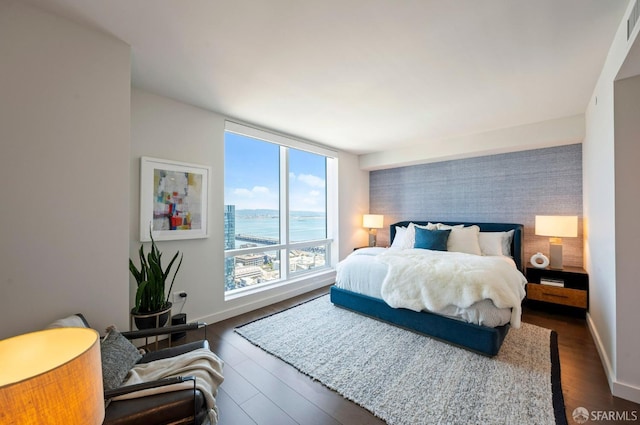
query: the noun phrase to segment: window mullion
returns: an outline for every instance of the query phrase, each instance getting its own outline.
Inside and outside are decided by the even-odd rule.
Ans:
[[[289,167],[288,152],[288,148],[284,146],[280,146],[280,243],[284,245],[284,248],[281,252],[281,274],[282,272],[281,278],[285,280],[289,278],[290,271],[289,258],[289,180],[288,171]]]
[[[327,158],[326,163],[326,208],[327,214],[326,218],[327,228],[327,238],[336,241],[338,240],[338,207],[337,203],[338,197],[338,164],[336,159],[332,158]],[[331,250],[331,244],[326,251],[326,259],[327,264],[337,264],[338,260],[338,249]],[[337,244],[333,246],[337,249]]]

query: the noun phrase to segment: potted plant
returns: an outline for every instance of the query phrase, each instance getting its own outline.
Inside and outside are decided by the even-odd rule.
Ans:
[[[151,251],[145,256],[144,248],[142,244],[139,251],[140,269],[136,267],[130,258],[129,263],[129,269],[137,283],[135,305],[131,310],[137,329],[145,329],[164,326],[168,320],[172,304],[168,300],[177,274],[182,263],[182,255],[174,273],[169,288],[165,293],[165,286],[172,268],[180,253],[178,250],[164,270],[162,266],[162,254],[157,247],[151,234]]]

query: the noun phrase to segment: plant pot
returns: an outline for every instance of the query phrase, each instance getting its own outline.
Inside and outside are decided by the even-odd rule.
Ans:
[[[164,326],[167,322],[169,318],[172,306],[172,303],[168,302],[168,307],[162,310],[157,312],[147,313],[142,314],[134,313],[133,308],[131,311],[131,316],[133,317],[135,325],[139,330],[146,329],[150,329]]]

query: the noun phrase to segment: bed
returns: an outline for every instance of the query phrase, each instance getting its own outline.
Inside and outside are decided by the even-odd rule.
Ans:
[[[358,249],[339,264],[336,284],[331,287],[330,292],[331,301],[336,305],[377,319],[427,335],[487,356],[493,356],[497,354],[514,320],[519,320],[520,306],[524,292],[526,280],[522,274],[523,266],[523,228],[522,224],[498,223],[403,221],[390,225],[390,238],[393,248],[368,248]],[[510,258],[495,259],[492,267],[507,268],[497,264],[502,261],[511,262],[508,273],[519,275],[517,285],[522,285],[516,305],[512,308],[498,307],[492,301],[484,300],[477,305],[473,304],[469,308],[448,310],[435,313],[426,309],[415,311],[416,307],[406,308],[393,308],[382,298],[389,299],[389,294],[381,295],[381,284],[391,264],[381,264],[382,253],[386,262],[400,257],[400,252],[392,252],[396,247],[396,229],[403,232],[412,226],[446,228],[453,226],[468,228],[477,226],[483,237],[493,237],[508,232],[509,237],[503,248],[504,254],[508,253]],[[458,253],[438,253],[426,250],[406,249],[403,253],[426,255],[454,256]],[[474,257],[468,253],[461,256]]]

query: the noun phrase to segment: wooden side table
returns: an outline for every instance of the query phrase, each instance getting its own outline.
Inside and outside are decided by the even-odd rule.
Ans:
[[[576,267],[565,267],[560,270],[546,268],[542,269],[531,267],[527,267],[526,274],[528,282],[527,287],[527,301],[530,305],[552,310],[569,313],[578,313],[583,316],[588,308],[588,274],[584,269]]]

